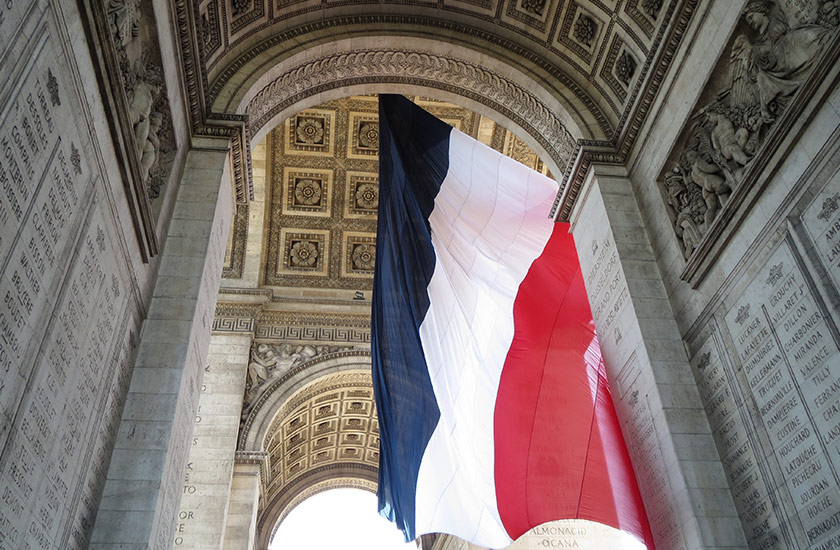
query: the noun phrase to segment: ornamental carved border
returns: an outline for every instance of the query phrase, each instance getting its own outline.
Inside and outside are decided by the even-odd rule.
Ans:
[[[320,43],[320,36],[326,29],[343,28],[342,37],[367,34],[369,26],[380,28],[394,28],[408,24],[411,28],[411,35],[432,40],[440,40],[443,35],[455,43],[462,43],[468,46],[478,43],[496,48],[498,58],[514,68],[525,63],[537,67],[556,80],[565,89],[571,92],[575,98],[595,120],[604,135],[612,136],[615,129],[596,101],[572,78],[538,52],[492,33],[472,27],[465,28],[459,23],[420,16],[409,17],[397,15],[361,15],[330,18],[292,28],[274,35],[251,48],[226,65],[223,71],[214,78],[212,85],[208,88],[205,74],[204,87],[209,106],[213,104],[228,83],[253,60],[272,48],[293,42],[300,48],[315,46]],[[596,82],[591,85],[599,86]]]
[[[669,3],[665,15],[659,12],[666,6],[652,1],[653,18],[667,20],[668,24],[660,25],[648,51],[652,52],[637,70],[638,76],[632,90],[628,90],[629,98],[615,130],[595,103],[574,81],[537,53],[478,29],[470,29],[470,42],[479,41],[498,47],[503,52],[508,52],[548,73],[571,91],[593,116],[600,127],[611,138],[607,141],[579,141],[568,163],[558,163],[566,168],[552,215],[559,221],[567,221],[591,162],[620,163],[625,161],[632,147],[691,19],[700,0],[675,0]],[[196,23],[201,21],[199,3],[188,0],[174,0],[171,4],[177,26],[191,120],[194,127],[206,123],[226,125],[242,124],[241,116],[205,112],[226,82],[262,52],[290,40],[300,41],[308,32],[322,32],[330,27],[343,26],[361,29],[365,23],[381,26],[406,22],[397,16],[339,17],[293,28],[273,36],[247,51],[229,64],[214,80],[212,87],[208,84],[204,49],[201,45]],[[453,24],[442,20],[416,17],[409,20],[416,28],[423,27],[450,35],[459,31]],[[425,84],[407,78],[403,80],[373,80],[373,82],[404,82],[410,84]],[[527,126],[510,113],[501,113],[523,127]],[[250,189],[251,181],[237,182],[237,188]],[[467,97],[486,104],[483,97],[470,93]],[[513,60],[503,54],[504,59]]]
[[[249,118],[249,130],[253,136],[275,116],[301,99],[328,90],[354,84],[387,83],[406,83],[452,92],[486,105],[508,117],[524,129],[543,147],[558,166],[567,166],[575,148],[574,138],[551,109],[532,93],[510,80],[482,67],[457,58],[419,51],[381,48],[329,55],[300,65],[287,71],[262,88],[247,105],[245,111]]]

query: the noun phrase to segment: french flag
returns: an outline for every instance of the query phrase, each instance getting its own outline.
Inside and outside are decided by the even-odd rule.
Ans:
[[[379,505],[381,514],[395,522],[409,541],[424,533],[449,533],[483,547],[504,548],[529,529],[551,520],[576,518],[599,522],[631,534],[652,549],[652,535],[612,401],[574,244],[565,224],[555,224],[548,215],[557,190],[556,182],[504,156],[451,127],[399,95],[380,95],[380,196],[372,316],[372,371],[380,431]]]

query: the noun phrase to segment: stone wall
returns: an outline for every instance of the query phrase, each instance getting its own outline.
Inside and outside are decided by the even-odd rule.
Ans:
[[[641,211],[644,231],[658,265],[653,277],[662,282],[688,356],[693,375],[741,525],[749,548],[831,548],[840,543],[840,383],[837,367],[840,363],[838,279],[838,232],[840,101],[838,90],[836,11],[825,2],[713,2],[694,24],[686,47],[674,61],[683,69],[670,75],[628,167],[635,198]],[[786,40],[801,49],[812,46],[802,66],[806,77],[778,71],[776,76],[790,85],[773,96],[756,94],[753,105],[742,97],[738,107],[762,117],[749,132],[736,123],[728,135],[720,114],[736,119],[733,72],[739,70],[737,54],[752,55],[762,46],[773,54]],[[622,405],[637,413],[654,392],[635,383],[620,389]],[[760,24],[750,28],[748,13],[764,14],[772,21],[788,21],[770,37]],[[705,180],[708,188],[697,192],[703,207],[692,221],[689,190]],[[752,82],[767,86],[767,74],[754,76]],[[750,70],[765,66],[766,59],[755,58]],[[747,40],[757,49],[740,51]],[[699,144],[703,137],[710,140],[705,150]],[[703,165],[696,155],[708,155]],[[706,181],[701,172],[715,176]],[[806,34],[816,42],[804,42]]]
[[[0,403],[0,495],[0,548],[85,548],[95,516],[131,371],[144,298],[153,265],[138,260],[136,238],[116,166],[101,101],[95,92],[94,73],[74,2],[13,2],[0,5],[0,81],[4,82],[0,98],[0,180],[3,194],[0,203]]]
[[[183,161],[183,151],[168,150],[169,179],[161,182],[157,207],[138,208],[138,200],[152,200],[147,194],[137,195],[126,178],[126,165],[119,160],[129,145],[118,139],[113,99],[102,79],[102,52],[87,9],[92,4],[46,0],[26,1],[8,0],[0,6],[0,226],[0,434],[0,548],[88,548],[98,511],[141,337],[141,325],[150,305],[161,246],[171,212]],[[180,106],[178,77],[169,66],[158,76],[167,79],[169,98],[163,98],[177,116]],[[171,21],[165,5],[156,2],[157,22],[168,30]],[[184,143],[186,127],[172,128],[168,138]]]

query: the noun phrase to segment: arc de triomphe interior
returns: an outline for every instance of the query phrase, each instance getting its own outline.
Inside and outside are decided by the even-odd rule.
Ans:
[[[376,490],[378,431],[370,383],[370,291],[375,250],[378,132],[376,93],[401,93],[471,136],[557,179],[560,187],[552,216],[571,225],[620,421],[659,549],[840,548],[840,117],[840,1],[812,0],[5,0],[0,3],[0,394],[0,548],[141,548],[264,549],[288,512],[311,495],[339,486]],[[585,535],[547,529],[531,533],[523,547],[598,547]],[[454,537],[428,536],[418,543],[426,550],[469,548]]]

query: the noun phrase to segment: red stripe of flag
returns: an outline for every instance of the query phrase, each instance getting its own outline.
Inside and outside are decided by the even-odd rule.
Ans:
[[[514,305],[515,334],[502,371],[495,412],[495,476],[497,500],[501,519],[514,540],[533,527],[557,519],[586,519],[624,530],[645,542],[649,549],[654,549],[650,528],[611,398],[573,239],[568,224],[557,224],[541,256],[535,260],[520,287]]]

